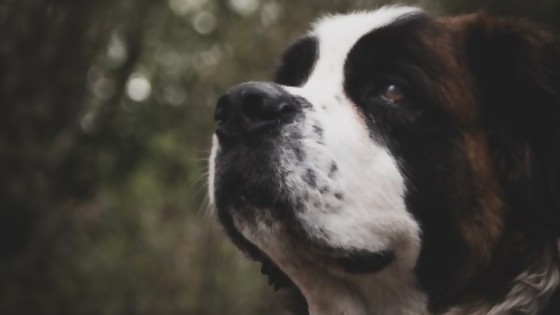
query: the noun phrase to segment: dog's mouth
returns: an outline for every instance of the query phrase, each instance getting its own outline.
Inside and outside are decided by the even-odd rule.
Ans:
[[[379,272],[389,265],[394,260],[395,256],[392,250],[371,251],[354,248],[344,248],[332,246],[325,240],[310,236],[293,213],[304,209],[297,209],[298,205],[293,205],[276,195],[275,198],[264,198],[261,194],[259,198],[260,203],[263,199],[274,200],[274,204],[270,204],[269,207],[280,207],[284,211],[283,215],[274,215],[275,211],[269,211],[270,217],[263,213],[255,214],[258,210],[243,211],[239,210],[221,211],[222,223],[234,230],[229,237],[236,238],[243,238],[243,242],[235,242],[243,251],[250,242],[253,252],[257,246],[247,239],[235,224],[235,217],[251,215],[251,217],[243,220],[247,225],[262,224],[271,226],[270,220],[281,226],[282,233],[275,234],[275,238],[292,249],[292,255],[299,255],[306,256],[306,262],[319,262],[323,266],[350,274],[371,274]],[[251,255],[254,259],[263,263],[262,273],[269,276],[269,280],[273,286],[283,287],[287,282],[284,273],[278,272],[274,264],[262,251],[266,252],[267,248],[261,248],[258,255]],[[256,208],[248,202],[253,199],[246,195],[241,195],[235,203],[238,207],[246,209]],[[258,222],[262,220],[267,222]]]
[[[352,274],[366,274],[379,272],[389,265],[394,259],[394,252],[388,250],[377,252],[355,252],[345,256],[337,257],[332,258],[335,264],[341,268],[346,272]]]
[[[367,252],[356,252],[343,256],[335,256],[328,254],[322,255],[317,259],[322,259],[327,264],[335,267],[349,274],[373,274],[382,270],[390,264],[394,259],[394,252],[387,250],[373,253]],[[268,284],[277,290],[294,285],[290,278],[269,258],[263,258],[258,260],[261,262],[261,274],[268,276]]]
[[[328,248],[328,246],[316,246],[298,238],[299,244],[292,255],[302,255],[306,256],[305,261],[311,264],[315,263],[318,268],[326,268],[339,274],[344,273],[352,275],[367,274],[374,274],[383,270],[391,264],[395,258],[394,252],[390,250],[386,250],[375,252],[371,252],[363,250],[346,250],[334,248]],[[296,287],[290,278],[280,269],[272,259],[261,253],[262,256],[256,260],[262,263],[261,274],[268,276],[268,283],[276,290],[288,287]]]

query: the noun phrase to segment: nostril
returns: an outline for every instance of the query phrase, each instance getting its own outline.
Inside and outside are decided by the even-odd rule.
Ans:
[[[258,94],[250,94],[245,96],[242,110],[244,114],[250,121],[257,122],[262,122],[273,121],[281,118],[285,114],[289,114],[295,111],[295,107],[284,100],[274,97],[268,97],[268,95]]]
[[[263,119],[268,120],[263,116],[267,116],[265,111],[265,102],[264,98],[262,94],[251,93],[244,96],[243,100],[242,109],[243,114],[252,121],[258,121]]]
[[[222,124],[228,119],[229,113],[229,108],[228,110],[229,105],[229,101],[226,95],[220,97],[217,103],[214,115],[214,119],[217,123]]]
[[[245,97],[242,110],[244,114],[249,120],[254,122],[265,121],[270,121],[276,119],[276,110],[272,104],[270,99],[266,99],[263,94],[250,94]]]

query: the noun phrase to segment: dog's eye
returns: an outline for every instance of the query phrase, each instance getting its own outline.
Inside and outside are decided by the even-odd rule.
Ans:
[[[390,84],[383,88],[383,89],[381,93],[381,97],[385,100],[395,104],[400,102],[406,98],[406,94],[404,89],[400,86],[396,84]]]

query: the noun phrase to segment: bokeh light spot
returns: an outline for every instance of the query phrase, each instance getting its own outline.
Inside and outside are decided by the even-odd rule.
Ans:
[[[127,94],[129,98],[135,101],[140,102],[147,100],[150,97],[152,89],[150,82],[146,76],[140,73],[135,73],[131,75],[126,87]]]
[[[96,116],[94,112],[87,112],[82,118],[80,122],[80,125],[83,131],[87,133],[93,133],[95,129],[95,120]]]
[[[229,0],[229,2],[232,8],[240,14],[246,16],[253,14],[258,8],[259,6],[259,0]]]
[[[128,52],[127,47],[125,43],[121,37],[117,35],[112,35],[109,45],[107,49],[107,53],[108,63],[110,67],[117,68],[121,66],[126,60],[128,56]]]
[[[280,15],[281,7],[276,3],[272,2],[266,4],[262,7],[260,16],[261,20],[261,24],[265,26],[269,26],[276,22],[278,19]]]
[[[114,81],[111,79],[106,77],[102,77],[95,81],[91,87],[94,95],[97,99],[103,100],[107,100],[111,98],[114,94],[116,89]]]
[[[163,99],[164,99],[166,103],[176,106],[182,105],[186,99],[187,95],[184,89],[178,86],[166,86],[163,91]]]
[[[194,17],[193,22],[193,26],[198,33],[205,35],[210,33],[214,31],[217,25],[217,21],[214,15],[208,12],[204,11],[205,12],[201,12]]]

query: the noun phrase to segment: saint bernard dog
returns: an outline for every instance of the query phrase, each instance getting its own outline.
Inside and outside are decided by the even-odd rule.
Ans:
[[[518,18],[495,17],[481,13],[448,18],[434,17],[414,7],[390,6],[374,11],[324,17],[283,53],[273,82],[247,82],[233,87],[218,100],[214,116],[217,123],[209,165],[209,197],[227,234],[240,249],[260,263],[273,286],[293,293],[295,314],[325,315],[514,314],[560,315],[559,237],[560,233],[560,43],[554,35],[537,24]]]

